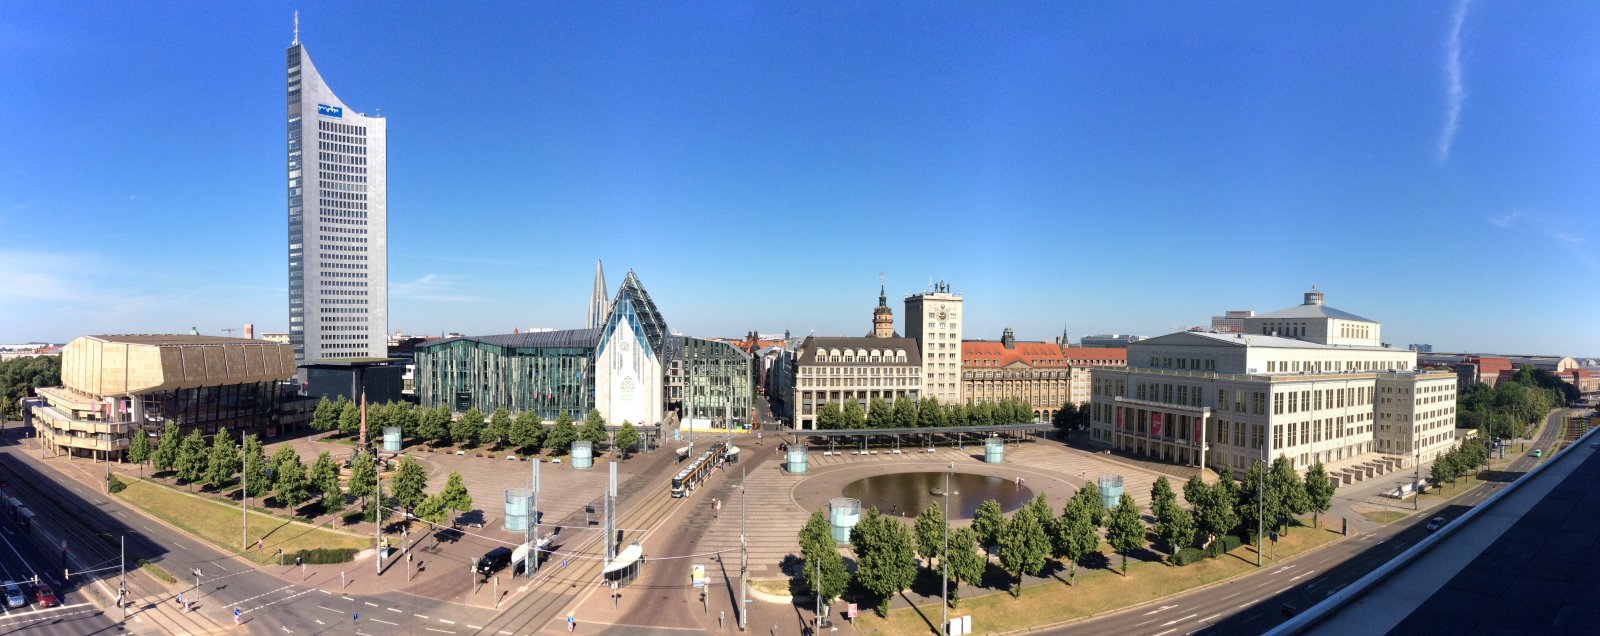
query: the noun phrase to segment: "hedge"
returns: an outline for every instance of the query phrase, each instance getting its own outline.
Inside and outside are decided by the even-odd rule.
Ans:
[[[1173,558],[1174,565],[1183,566],[1191,564],[1205,558],[1205,554],[1201,550],[1191,547],[1186,547],[1179,550]]]
[[[111,476],[108,486],[109,493],[118,493],[123,491],[126,487],[126,483],[117,476]]]
[[[292,561],[300,558],[306,564],[339,564],[352,561],[357,553],[357,549],[349,548],[319,548],[315,549],[302,550],[285,555],[285,561]]]

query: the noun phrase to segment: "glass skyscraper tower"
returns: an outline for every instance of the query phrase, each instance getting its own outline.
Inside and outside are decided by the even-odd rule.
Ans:
[[[347,358],[385,357],[387,344],[386,119],[358,114],[337,98],[314,67],[296,34],[295,42],[287,49],[287,128],[289,307],[289,331],[297,362]]]

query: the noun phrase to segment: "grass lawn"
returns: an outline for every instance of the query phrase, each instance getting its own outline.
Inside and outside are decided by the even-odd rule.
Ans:
[[[125,489],[116,496],[227,552],[239,553],[241,515],[239,509],[143,480],[130,480]],[[249,517],[248,540],[252,546],[258,539],[264,542],[263,550],[243,552],[248,559],[261,564],[277,564],[277,549],[283,549],[286,554],[303,549],[328,548],[352,548],[359,550],[371,547],[371,538],[334,531],[259,513],[252,510]]]
[[[1377,523],[1386,524],[1405,518],[1412,513],[1388,510],[1379,510],[1381,511],[1361,512],[1363,516]]]
[[[1079,568],[1075,586],[1056,581],[1037,582],[1024,588],[1019,599],[1001,590],[961,600],[953,615],[973,614],[975,631],[982,633],[1006,632],[1067,621],[1138,604],[1236,576],[1256,569],[1254,547],[1246,545],[1216,559],[1206,559],[1188,566],[1177,567],[1130,558],[1128,577],[1112,570]],[[941,612],[937,604],[892,610],[885,620],[870,611],[855,619],[859,630],[867,634],[896,635],[925,635],[931,632],[929,623],[937,624]],[[1270,566],[1280,560],[1339,539],[1340,535],[1330,530],[1298,526],[1276,544],[1276,559],[1272,559],[1275,550],[1269,546],[1264,566]],[[1122,557],[1107,551],[1107,562],[1114,568],[1119,568]]]

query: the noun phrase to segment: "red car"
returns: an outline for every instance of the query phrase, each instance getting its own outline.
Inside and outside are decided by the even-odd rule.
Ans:
[[[55,594],[49,585],[42,582],[36,585],[35,594],[40,607],[52,607],[60,604]]]

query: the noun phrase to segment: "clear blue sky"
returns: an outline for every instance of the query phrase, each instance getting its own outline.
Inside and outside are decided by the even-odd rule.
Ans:
[[[1230,309],[1272,310],[1292,304],[1315,282],[1334,306],[1384,322],[1386,340],[1456,350],[1600,355],[1597,237],[1600,209],[1600,2],[1337,2],[1307,9],[1278,3],[624,3],[74,3],[49,1],[0,4],[0,274],[0,341],[63,340],[86,333],[286,328],[284,53],[298,7],[302,41],[332,88],[356,110],[389,116],[390,331],[493,333],[581,324],[596,257],[604,259],[613,289],[628,268],[636,269],[673,329],[697,335],[740,335],[750,329],[856,335],[868,331],[881,270],[902,321],[899,298],[943,277],[967,298],[967,337],[995,338],[1009,325],[1025,340],[1110,332],[1156,335]]]

